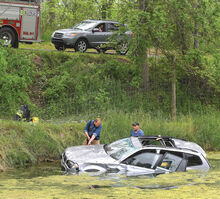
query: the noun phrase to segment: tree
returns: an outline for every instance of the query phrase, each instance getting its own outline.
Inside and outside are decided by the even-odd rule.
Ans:
[[[144,92],[148,91],[150,89],[149,70],[147,51],[151,46],[151,40],[148,36],[148,29],[149,13],[152,8],[150,7],[152,6],[150,1],[140,0],[137,0],[133,1],[122,1],[118,2],[118,7],[119,11],[117,10],[119,14],[118,17],[122,23],[126,23],[129,24],[129,27],[135,36],[132,40],[131,52],[131,56],[132,58],[138,66],[140,66],[142,73],[142,88]]]
[[[198,75],[198,70],[202,70],[201,66],[202,62],[201,60],[205,54],[212,51],[214,55],[219,44],[219,22],[219,1],[195,0],[185,0],[181,1],[171,0],[157,0],[151,1],[137,0],[135,1],[121,1],[120,8],[127,10],[121,14],[120,18],[124,21],[125,17],[135,35],[135,39],[133,41],[133,57],[142,69],[143,79],[143,87],[145,90],[149,89],[148,79],[145,75],[147,70],[147,61],[146,50],[150,48],[158,49],[165,57],[167,59],[170,66],[172,95],[172,100],[171,104],[172,110],[172,118],[176,119],[176,84],[179,78],[176,73],[176,67],[180,67],[184,69],[189,76],[195,73],[192,71],[196,70]]]

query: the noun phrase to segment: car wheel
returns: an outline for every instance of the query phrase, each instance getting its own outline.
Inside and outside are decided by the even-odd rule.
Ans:
[[[60,51],[64,51],[65,50],[65,46],[55,45],[55,48]]]
[[[10,28],[5,27],[5,28],[0,29],[0,40],[2,40],[2,45],[4,46],[8,46],[10,45],[15,48],[18,48],[18,39],[17,39],[15,34],[13,30]]]
[[[120,44],[120,49],[116,52],[121,55],[126,55],[128,51],[128,44],[126,43],[121,45]]]
[[[84,52],[87,50],[88,46],[87,41],[84,39],[79,39],[76,43],[75,47],[75,51]]]

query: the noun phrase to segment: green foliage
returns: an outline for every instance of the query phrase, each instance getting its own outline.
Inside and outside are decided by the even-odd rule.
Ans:
[[[67,0],[57,1],[59,0],[55,0],[51,1],[45,1],[41,4],[42,10],[42,19],[41,28],[43,35],[43,39],[47,41],[50,41],[50,37],[53,31],[58,30],[56,29],[70,28],[77,23],[85,19],[94,19],[98,17],[98,14],[97,7],[93,1],[89,0],[77,0],[71,1]]]
[[[10,167],[18,166],[22,166],[28,163],[34,163],[50,159],[59,159],[61,154],[66,147],[71,145],[75,145],[83,140],[83,133],[81,133],[81,129],[83,128],[82,124],[67,124],[59,125],[47,123],[43,124],[42,119],[37,127],[29,123],[18,122],[6,121],[0,121],[1,125],[0,126],[1,133],[0,138],[1,147],[0,148],[1,159],[0,164],[6,165]]]
[[[182,111],[186,112],[192,109],[197,111],[200,103],[205,104],[214,104],[218,106],[219,100],[219,70],[220,22],[219,1],[209,1],[205,0],[197,1],[182,0],[184,1],[167,0],[143,1],[145,0],[129,1],[101,0],[96,2],[90,0],[69,2],[68,0],[60,1],[55,0],[43,2],[43,30],[48,31],[54,29],[70,27],[70,24],[89,18],[114,19],[120,21],[121,24],[127,24],[129,29],[134,33],[134,36],[129,44],[130,46],[130,57],[135,67],[128,67],[133,76],[129,74],[126,68],[119,62],[118,69],[112,61],[107,63],[109,68],[104,70],[99,74],[107,73],[104,84],[100,78],[96,78],[96,73],[92,82],[97,80],[101,85],[105,85],[105,88],[95,88],[89,79],[88,84],[81,77],[78,85],[70,81],[74,86],[74,92],[78,94],[78,98],[74,97],[73,103],[78,105],[77,111],[86,110],[85,105],[88,101],[92,103],[88,106],[97,109],[104,108],[99,102],[106,102],[104,106],[108,106],[116,103],[110,100],[110,96],[114,98],[108,84],[120,84],[120,88],[116,89],[123,94],[122,98],[125,106],[117,104],[118,107],[127,107],[131,110],[137,106],[133,105],[126,99],[131,99],[128,93],[135,88],[140,89],[147,90],[148,94],[139,93],[137,98],[142,99],[142,98],[149,99],[150,103],[154,107],[161,107],[160,105],[155,106],[154,101],[161,101],[163,111],[169,111],[168,106],[171,100],[170,94],[171,80],[173,68],[177,69],[176,74],[176,79],[173,79],[172,84],[176,83],[177,92],[175,94],[181,103],[172,102],[180,111],[185,107],[189,107]],[[65,88],[65,82],[69,78],[62,75],[62,79],[55,77],[50,80],[50,85],[45,94],[46,99],[57,99]],[[153,68],[148,70],[147,66],[152,65],[152,61],[147,57],[146,53],[150,49],[154,49],[158,52],[156,56],[161,55],[165,57],[161,63],[153,62],[160,70],[160,74]],[[139,107],[143,107],[145,110],[152,109],[152,106],[146,106],[146,103],[139,100]],[[89,89],[95,89],[95,98],[92,93],[86,94],[86,98],[81,92]],[[58,80],[57,90],[50,87]],[[163,81],[156,79],[156,72],[161,77]],[[192,99],[195,100],[196,104],[188,104]],[[126,84],[122,75],[128,77]],[[160,94],[154,94],[157,88]],[[119,30],[121,35],[125,30]],[[149,93],[153,94],[155,97],[149,96]],[[119,83],[117,75],[121,78]],[[163,84],[162,88],[157,85]],[[118,33],[114,34],[117,38]],[[51,27],[48,27],[48,21]],[[164,73],[166,77],[164,80]],[[129,92],[125,89],[128,88]]]
[[[4,75],[0,77],[2,84],[0,105],[1,117],[8,117],[13,118],[16,110],[21,104],[28,103],[31,110],[31,116],[37,116],[41,118],[61,117],[68,115],[86,113],[103,113],[110,109],[117,109],[132,112],[137,109],[152,113],[163,112],[169,117],[171,96],[170,91],[170,78],[169,61],[162,57],[157,58],[151,57],[149,61],[151,88],[147,93],[142,92],[141,82],[142,81],[140,68],[133,62],[128,59],[119,56],[79,54],[62,53],[58,52],[40,52],[32,53],[31,57],[29,52],[23,52],[10,49],[2,48],[1,55],[2,65],[1,70]],[[200,57],[201,67],[192,67],[187,69],[184,67],[179,67],[177,71],[178,75],[177,88],[177,106],[179,113],[200,112],[205,113],[218,107],[219,101],[219,62],[216,57]],[[7,57],[8,53],[14,53],[14,57]],[[176,62],[182,64],[181,60],[177,60]],[[18,59],[18,57],[24,57],[24,59]],[[187,58],[187,62],[192,61]]]
[[[0,77],[0,109],[3,110],[9,114],[10,114],[14,111],[17,106],[17,103],[26,103],[30,102],[27,91],[32,81],[33,75],[32,77],[33,73],[31,66],[31,57],[24,53],[17,51],[5,48],[0,46],[0,64],[1,62],[0,72],[1,76]]]

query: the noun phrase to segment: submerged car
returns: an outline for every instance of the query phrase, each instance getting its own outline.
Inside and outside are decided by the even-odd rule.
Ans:
[[[118,140],[109,144],[101,145],[79,146],[73,146],[66,149],[62,155],[61,166],[67,173],[82,172],[111,172],[120,174],[135,175],[152,174],[156,175],[160,174],[193,169],[206,171],[210,169],[210,165],[207,160],[205,151],[200,146],[195,143],[170,137],[154,136],[142,136],[138,137],[130,137]]]
[[[120,54],[125,55],[128,50],[128,41],[133,35],[132,31],[127,30],[126,25],[123,25],[125,30],[124,35],[119,34],[117,34],[117,40],[116,45],[108,45],[116,42],[111,41],[110,37],[112,36],[114,32],[119,30],[119,24],[117,21],[97,20],[85,20],[71,28],[67,29],[56,30],[52,35],[51,40],[57,50],[64,50],[67,48],[74,48],[75,51],[84,52],[89,48],[95,48],[98,52],[102,51],[104,52],[109,49],[117,47],[116,51]],[[127,37],[124,40],[124,36]]]

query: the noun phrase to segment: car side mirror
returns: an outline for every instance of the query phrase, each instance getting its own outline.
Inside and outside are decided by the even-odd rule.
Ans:
[[[97,28],[95,28],[91,31],[94,33],[95,32],[99,32],[99,29]]]

